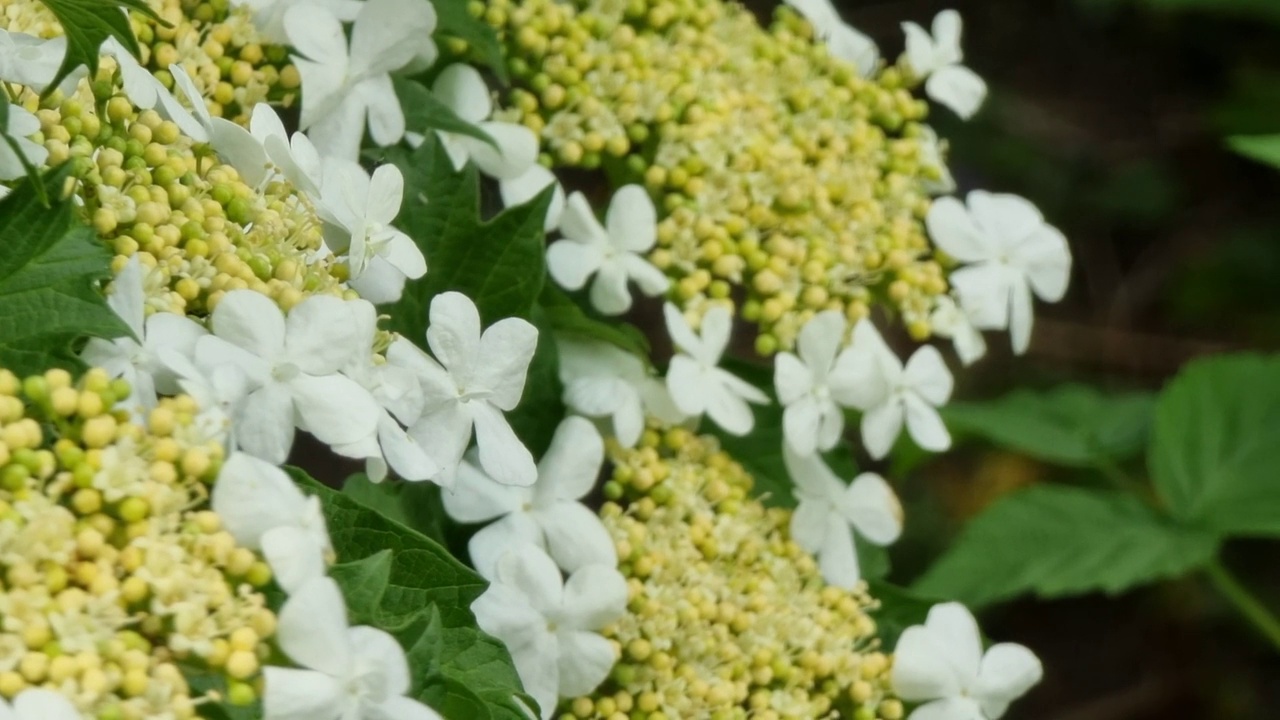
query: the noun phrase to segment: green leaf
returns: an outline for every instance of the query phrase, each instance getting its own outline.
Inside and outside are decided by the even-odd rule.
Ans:
[[[343,494],[386,518],[400,523],[408,527],[413,527],[407,520],[402,499],[404,484],[388,480],[378,483],[372,482],[364,473],[349,476],[344,482],[342,488]]]
[[[315,481],[297,468],[288,468],[292,477],[305,491],[320,498],[334,549],[341,562],[329,570],[344,592],[352,622],[372,623],[391,632],[418,661],[425,656],[412,652],[427,637],[439,637],[440,650],[427,665],[412,664],[415,697],[425,700],[442,692],[436,686],[449,680],[471,690],[479,704],[471,713],[458,717],[523,720],[525,716],[515,698],[523,692],[510,658],[503,645],[478,629],[469,605],[488,587],[485,581],[432,540]]]
[[[32,182],[24,179],[0,205],[0,365],[20,375],[42,372],[52,367],[79,368],[81,364],[71,351],[72,342],[85,336],[116,337],[130,334],[129,328],[106,304],[105,297],[95,288],[96,281],[110,276],[110,252],[99,242],[92,229],[79,223],[70,201],[59,201],[51,208],[40,204]],[[55,170],[45,178],[50,187],[60,187],[67,173]]]
[[[1270,135],[1238,135],[1225,138],[1229,148],[1241,155],[1276,168],[1280,170],[1280,133]]]
[[[437,98],[430,90],[420,83],[397,75],[393,80],[396,93],[405,112],[406,127],[410,130],[425,134],[435,130],[465,135],[481,140],[497,148],[495,141],[479,127],[459,117],[454,110]]]
[[[382,307],[392,317],[388,327],[425,348],[424,334],[431,298],[450,289],[464,293],[475,302],[486,325],[507,317],[529,317],[545,282],[544,238],[543,221],[552,195],[549,189],[528,203],[507,209],[488,221],[480,220],[478,174],[473,164],[457,173],[435,135],[428,135],[421,147],[411,153],[393,148],[385,157],[401,168],[406,178],[404,203],[396,224],[415,240],[427,258],[431,268],[422,280],[408,282],[400,301]]]
[[[481,61],[505,84],[508,80],[506,64],[502,47],[493,28],[480,19],[472,16],[468,9],[469,0],[434,0],[434,4],[438,18],[437,32],[464,40],[474,52],[475,56]]]
[[[204,695],[211,692],[217,693],[219,697],[225,698],[227,694],[227,680],[224,673],[211,671],[207,669],[179,662],[178,667],[190,687],[192,696]],[[257,702],[242,706],[233,705],[227,702],[201,702],[197,707],[198,716],[207,720],[255,720],[262,717],[261,703]]]
[[[1237,354],[1198,360],[1187,365],[1162,393],[1157,408],[1148,462],[1157,492],[1176,518],[1209,530],[1230,534],[1276,536],[1280,530],[1280,357]]]
[[[535,457],[540,457],[549,446],[554,433],[566,412],[562,401],[563,387],[559,375],[559,360],[550,322],[541,308],[535,308],[532,319],[538,330],[537,346],[528,370],[522,398],[516,409],[506,414],[507,420],[517,435]]]
[[[1103,393],[1083,385],[1065,385],[1046,392],[1017,391],[994,401],[954,403],[942,409],[943,418],[953,431],[980,436],[996,444],[1048,462],[1071,466],[1090,467],[1102,461],[1125,459],[1137,454],[1145,444],[1155,399],[1145,393]]]
[[[634,326],[620,321],[606,321],[592,317],[568,295],[550,283],[545,283],[539,299],[539,303],[555,333],[579,339],[605,342],[616,346],[638,357],[648,365],[650,361],[650,346],[648,340],[640,330]]]
[[[876,622],[877,635],[886,651],[894,649],[902,632],[910,626],[923,624],[930,609],[936,604],[945,601],[924,596],[908,589],[885,582],[872,580],[867,584],[870,596],[879,602],[879,607],[869,613]]]
[[[1215,535],[1164,520],[1134,497],[1120,493],[1061,486],[1038,486],[1006,496],[970,523],[945,555],[939,559],[911,589],[924,594],[957,599],[975,607],[1032,592],[1045,599],[1099,591],[1113,594],[1156,580],[1178,576],[1204,565],[1215,557],[1219,542]]]
[[[102,43],[114,36],[135,57],[139,55],[139,46],[130,26],[128,16],[122,9],[136,11],[155,19],[160,19],[144,0],[41,0],[55,16],[62,27],[67,40],[67,47],[62,63],[45,93],[52,92],[60,82],[78,67],[87,66],[90,78],[97,72]]]
[[[419,640],[409,651],[409,659],[421,666],[439,668],[437,675],[428,678],[419,699],[439,709],[445,717],[458,718],[499,717],[490,713],[485,715],[477,711],[476,704],[486,696],[510,692],[508,687],[493,684],[490,679],[501,674],[485,671],[486,666],[494,662],[493,645],[502,646],[494,639],[486,636],[478,640],[445,627],[437,611],[432,607],[426,628]],[[522,694],[521,698],[533,709],[538,705],[532,698]]]

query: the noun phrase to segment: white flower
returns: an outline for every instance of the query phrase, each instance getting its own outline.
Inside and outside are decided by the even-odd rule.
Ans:
[[[0,29],[0,79],[6,82],[24,85],[38,92],[43,92],[56,75],[66,51],[66,39],[64,35],[49,40],[22,33],[12,33]],[[87,69],[82,66],[73,72],[59,85],[59,89],[68,94],[73,92],[79,80],[87,74]]]
[[[222,159],[236,169],[247,184],[256,187],[268,176],[266,153],[260,141],[247,130],[235,123],[220,117],[212,117],[203,97],[184,68],[177,64],[170,64],[169,69],[176,87],[186,98],[209,143]]]
[[[144,271],[136,254],[127,262],[113,282],[107,304],[128,326],[133,335],[111,339],[91,338],[79,355],[87,365],[104,369],[114,377],[124,378],[132,388],[131,395],[122,404],[136,414],[156,407],[157,393],[176,394],[179,390],[176,377],[161,361],[161,352],[172,350],[186,357],[191,357],[198,339],[208,333],[201,325],[180,314],[160,312],[144,317]]]
[[[546,549],[559,566],[568,573],[590,564],[616,565],[617,559],[612,539],[596,514],[578,501],[594,489],[604,460],[604,445],[599,433],[588,420],[572,416],[564,419],[558,427],[549,448],[538,464],[537,480],[532,487],[518,487],[499,484],[465,461],[461,465],[455,485],[443,493],[444,508],[458,522],[475,523],[498,519],[472,536],[468,546],[473,565],[481,575],[491,578],[498,561],[508,550],[531,545]]]
[[[590,289],[590,302],[597,310],[607,315],[620,315],[631,308],[632,299],[626,283],[633,279],[647,296],[663,294],[670,286],[669,279],[641,255],[655,246],[657,234],[656,210],[646,191],[640,185],[628,185],[619,189],[612,198],[606,216],[607,231],[596,218],[585,196],[578,192],[572,194],[561,217],[560,231],[564,238],[551,244],[547,251],[547,265],[550,275],[562,286],[571,290],[582,289],[590,276],[596,274]]]
[[[29,136],[42,130],[40,120],[21,106],[10,104],[8,112],[8,122],[3,133],[15,142],[17,153],[8,142],[0,140],[0,180],[11,180],[23,177],[27,173],[22,161],[23,156],[32,166],[39,167],[48,159],[48,151],[44,146],[31,140]]]
[[[963,53],[960,46],[962,27],[961,15],[954,10],[943,10],[935,16],[932,26],[933,35],[914,22],[905,22],[902,26],[906,35],[906,58],[913,70],[922,78],[926,78],[925,89],[929,97],[953,110],[961,117],[967,119],[973,115],[981,105],[987,93],[986,83],[974,72],[961,64]]]
[[[311,580],[292,594],[280,610],[276,638],[280,648],[300,669],[269,666],[263,669],[264,687],[263,708],[265,720],[442,720],[436,712],[422,703],[404,696],[411,688],[410,669],[403,650],[394,638],[382,630],[365,626],[349,627],[344,599],[336,582],[325,576]]]
[[[499,190],[505,207],[509,207],[529,202],[547,187],[554,186],[552,198],[544,222],[544,230],[549,232],[559,226],[566,202],[564,189],[555,176],[550,170],[535,162],[523,173],[512,178],[499,181]]]
[[[355,310],[346,301],[330,296],[311,296],[292,309],[286,318],[272,299],[254,291],[238,290],[227,293],[211,315],[212,335],[201,338],[196,344],[195,361],[205,371],[224,363],[237,366],[248,376],[251,389],[235,416],[238,443],[248,453],[277,464],[284,462],[293,444],[295,425],[332,447],[355,442],[374,433],[380,409],[365,388],[338,373],[357,353],[370,351],[351,341]]]
[[[11,703],[0,697],[0,720],[80,720],[81,714],[68,698],[52,690],[40,688],[28,688],[18,693]]]
[[[124,92],[134,106],[140,109],[155,109],[163,116],[173,121],[186,136],[198,142],[206,142],[210,140],[204,126],[188,111],[168,89],[145,68],[137,60],[115,37],[105,40],[100,49],[102,54],[113,57],[117,63]]]
[[[779,402],[785,406],[783,421],[784,438],[789,448],[801,455],[808,455],[818,450],[829,450],[836,445],[844,429],[843,406],[852,407],[854,399],[851,386],[857,380],[846,365],[837,362],[847,326],[843,313],[830,309],[815,315],[800,331],[797,344],[799,355],[781,351],[776,357],[774,378]],[[853,352],[845,348],[844,353]]]
[[[481,333],[480,317],[474,302],[459,292],[441,293],[432,300],[426,338],[435,358],[429,356],[401,337],[388,350],[389,361],[414,370],[422,387],[425,403],[421,417],[409,427],[409,434],[427,449],[429,456],[443,469],[437,481],[448,487],[467,447],[474,427],[481,466],[489,476],[504,484],[531,485],[538,475],[532,456],[513,431],[502,413],[514,409],[522,397],[527,370],[538,341],[537,329],[518,317],[499,320]]]
[[[1043,673],[1041,663],[1031,651],[1020,644],[1002,643],[991,646],[984,654],[978,627],[971,613],[960,603],[946,603],[932,606],[924,625],[910,627],[903,632],[895,650],[891,681],[898,696],[907,701],[925,703],[913,711],[907,720],[996,720],[1006,713],[1008,705],[1040,681]]]
[[[239,368],[233,365],[222,365],[210,367],[207,372],[200,370],[188,356],[171,348],[163,348],[156,354],[162,365],[174,374],[177,384],[182,392],[192,397],[199,409],[194,424],[197,436],[222,443],[228,452],[238,449],[232,419],[249,391],[250,381],[247,375]]]
[[[277,45],[289,45],[289,38],[285,30],[285,14],[292,7],[299,4],[322,8],[344,23],[355,20],[363,3],[359,0],[232,0],[233,5],[249,6],[254,25],[268,42]]]
[[[259,103],[254,106],[249,125],[250,134],[262,145],[267,157],[294,186],[309,196],[315,204],[319,205],[323,168],[322,158],[308,137],[303,132],[296,132],[290,137],[276,112],[266,103]]]
[[[239,546],[262,551],[278,584],[287,592],[294,592],[311,579],[324,576],[326,555],[333,552],[319,498],[304,495],[284,471],[267,462],[243,453],[234,453],[224,462],[212,491],[211,507]]]
[[[817,39],[826,44],[828,51],[832,56],[853,64],[863,77],[868,77],[876,70],[879,60],[879,50],[876,44],[871,38],[844,22],[829,0],[785,0],[791,6],[807,20],[813,28]]]
[[[350,272],[349,285],[365,299],[378,304],[394,302],[400,298],[406,279],[420,279],[427,271],[426,259],[412,238],[391,225],[400,210],[404,189],[403,175],[396,165],[386,164],[378,167],[371,177],[357,162],[335,158],[325,163],[321,205],[325,218],[333,227],[327,228],[326,241],[335,252],[346,250]]]
[[[790,530],[796,542],[817,557],[824,580],[829,584],[848,589],[854,588],[861,578],[853,531],[875,545],[887,545],[897,540],[902,528],[902,508],[891,487],[876,473],[862,473],[846,486],[818,455],[800,456],[784,447],[784,461],[794,484],[798,504],[792,516]]]
[[[627,598],[626,580],[609,565],[587,565],[572,574],[565,583],[552,559],[536,547],[523,547],[510,552],[499,560],[491,586],[470,606],[480,627],[506,644],[526,692],[539,703],[543,720],[554,717],[558,697],[575,697],[591,693],[607,677],[616,659],[611,643],[596,632],[623,615]]]
[[[614,437],[623,447],[633,447],[640,438],[645,426],[646,416],[654,416],[668,424],[676,424],[684,420],[683,415],[675,405],[663,379],[652,375],[639,358],[611,344],[602,342],[585,342],[559,338],[557,342],[560,363],[559,372],[564,388],[562,400],[574,412],[592,418],[610,417]]]
[[[969,366],[986,355],[986,344],[981,332],[974,324],[974,320],[969,311],[950,296],[943,295],[936,298],[934,308],[930,316],[930,324],[935,335],[952,339],[957,354],[964,365]]]
[[[946,403],[953,388],[953,379],[937,349],[932,346],[921,346],[910,358],[905,367],[884,341],[872,323],[864,319],[854,327],[852,351],[840,360],[858,378],[850,390],[852,405],[863,411],[861,430],[864,445],[873,458],[882,458],[889,452],[905,424],[912,439],[922,448],[933,451],[946,450],[950,445],[950,436],[936,409]]]
[[[1009,328],[1014,352],[1021,353],[1028,348],[1033,320],[1032,293],[1048,302],[1057,302],[1065,293],[1070,276],[1071,256],[1066,239],[1060,231],[1046,223],[1034,205],[1019,196],[975,191],[967,195],[967,208],[954,198],[939,198],[931,206],[925,223],[936,246],[967,266],[954,271],[949,278],[967,314],[977,328],[997,330]]]
[[[405,119],[389,73],[405,66],[417,55],[421,46],[430,44],[437,18],[432,4],[426,0],[368,0],[362,3],[352,28],[349,47],[340,21],[325,8],[307,3],[294,4],[285,11],[284,22],[289,39],[300,55],[293,56],[301,77],[304,97],[300,126],[326,154],[352,160],[357,159],[367,120],[370,137],[381,147],[396,143],[405,135]]]
[[[732,327],[732,316],[728,310],[720,306],[710,307],[703,315],[700,334],[695,334],[682,313],[670,302],[664,306],[666,326],[675,347],[680,351],[671,359],[666,378],[667,386],[678,409],[686,415],[696,417],[705,414],[732,435],[748,434],[754,425],[754,417],[748,403],[769,404],[768,396],[755,387],[717,366],[728,343]]]
[[[518,178],[526,172],[536,163],[538,144],[537,136],[528,128],[520,124],[490,120],[493,109],[490,91],[477,70],[469,65],[459,63],[445,67],[433,84],[431,92],[463,120],[476,126],[494,140],[497,148],[482,140],[463,134],[437,130],[436,133],[456,169],[462,169],[470,159],[482,173],[502,181]]]

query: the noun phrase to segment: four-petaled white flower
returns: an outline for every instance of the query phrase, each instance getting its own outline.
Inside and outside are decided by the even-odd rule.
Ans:
[[[836,362],[842,346],[847,324],[841,311],[829,310],[815,315],[800,331],[797,344],[799,356],[788,352],[781,352],[776,356],[774,377],[779,403],[785,406],[783,421],[784,438],[788,446],[798,454],[809,455],[817,450],[828,451],[836,445],[844,429],[843,406],[853,406],[852,384],[857,381],[847,364]]]
[[[349,22],[355,19],[363,3],[359,0],[231,0],[233,5],[241,5],[248,6],[253,23],[266,40],[275,45],[289,45],[289,38],[285,29],[285,14],[291,7],[300,4],[323,8],[341,21]]]
[[[293,57],[301,77],[304,97],[300,125],[325,154],[352,160],[357,159],[367,120],[369,133],[374,142],[382,147],[401,141],[405,131],[405,118],[389,73],[405,66],[418,54],[421,46],[429,44],[436,25],[435,8],[426,0],[365,0],[357,15],[351,33],[350,48],[339,19],[322,7],[303,2],[287,8],[284,18],[285,29],[293,47],[301,54]]]
[[[35,167],[41,166],[48,159],[48,151],[44,146],[31,140],[29,136],[41,131],[41,124],[38,118],[21,106],[9,104],[7,125],[4,129],[4,134],[14,141],[18,152],[7,142],[0,140],[0,180],[11,180],[26,176],[26,171],[22,161],[23,157]]]
[[[295,132],[290,136],[275,110],[265,102],[254,106],[249,125],[249,132],[261,145],[267,157],[279,170],[283,176],[297,188],[307,194],[318,207],[321,202],[320,191],[323,173],[323,162],[320,155],[305,133]],[[324,211],[323,205],[317,209]]]
[[[445,67],[432,85],[432,93],[462,119],[480,129],[494,141],[494,145],[468,135],[440,130],[435,131],[455,168],[460,170],[470,159],[481,172],[502,182],[517,179],[537,163],[538,137],[528,128],[520,124],[490,120],[493,110],[493,104],[489,89],[477,70],[469,65],[458,63]],[[411,137],[415,145],[421,143]]]
[[[548,187],[553,187],[553,193],[544,222],[544,230],[550,232],[559,226],[566,202],[564,189],[552,172],[536,162],[523,173],[510,179],[500,180],[499,189],[504,206],[510,207],[522,204],[531,200]]]
[[[425,396],[422,414],[409,428],[409,434],[422,445],[441,468],[438,483],[449,486],[475,429],[480,465],[489,476],[504,484],[531,485],[538,475],[532,455],[516,436],[502,413],[514,409],[522,397],[527,371],[539,338],[535,327],[520,318],[501,319],[482,332],[479,314],[473,301],[461,293],[447,292],[436,296],[431,302],[426,339],[434,359],[403,338],[396,340],[388,350],[388,360],[415,371]]]
[[[796,542],[817,557],[823,578],[829,584],[848,589],[855,587],[861,578],[855,543],[855,532],[875,545],[888,545],[899,537],[902,527],[902,508],[892,489],[882,477],[874,473],[861,473],[847,486],[826,464],[818,454],[802,456],[784,447],[784,461],[795,486],[795,493],[798,503],[791,520],[790,531]]]
[[[103,368],[114,377],[124,378],[132,389],[130,397],[121,403],[137,416],[156,406],[158,393],[173,394],[178,392],[177,377],[161,362],[161,353],[168,348],[190,358],[198,338],[207,334],[205,328],[183,315],[158,311],[146,318],[144,314],[144,271],[136,254],[124,266],[113,282],[106,302],[131,330],[133,337],[124,336],[112,339],[91,338],[81,353],[81,359],[90,366]]]
[[[264,686],[263,709],[266,720],[441,720],[440,715],[426,705],[405,696],[411,687],[410,669],[404,651],[393,637],[384,631],[368,626],[349,627],[345,603],[337,583],[328,577],[317,577],[309,581],[291,595],[279,612],[276,636],[279,647],[299,668],[264,667],[263,672]]]
[[[926,78],[925,89],[929,97],[953,110],[962,118],[968,119],[979,109],[987,94],[986,82],[972,70],[962,65],[963,55],[961,47],[962,19],[956,10],[945,10],[938,13],[933,20],[932,35],[918,24],[906,21],[902,26],[906,36],[906,59],[918,77]]]
[[[510,653],[525,690],[539,703],[543,720],[554,717],[558,697],[575,697],[591,693],[608,675],[616,659],[611,643],[596,632],[624,614],[627,597],[626,580],[610,565],[586,565],[575,572],[565,582],[554,562],[538,547],[522,547],[505,554],[497,564],[492,584],[471,606],[479,627],[503,642]]]
[[[589,295],[592,306],[605,315],[618,315],[630,310],[632,299],[626,283],[633,279],[645,295],[654,296],[665,292],[670,286],[669,278],[642,256],[656,244],[657,230],[656,210],[646,191],[640,185],[628,185],[619,189],[612,198],[606,216],[607,230],[596,218],[585,196],[577,192],[570,195],[560,221],[561,240],[551,244],[547,251],[547,265],[550,275],[562,286],[571,290],[582,289],[590,276],[595,275]]]
[[[663,379],[650,374],[640,358],[609,343],[581,341],[558,337],[559,372],[564,388],[562,400],[573,412],[592,418],[610,418],[615,439],[624,447],[633,447],[641,437],[647,416],[652,416],[668,424],[683,422],[684,416],[675,405]]]
[[[924,625],[912,626],[903,632],[895,649],[892,673],[892,682],[897,695],[905,701],[924,703],[912,712],[907,720],[996,720],[1004,715],[1009,704],[1039,682],[1043,674],[1041,663],[1029,649],[1017,643],[1000,643],[992,646],[984,653],[978,627],[971,613],[960,603],[944,603],[932,607]]]
[[[353,305],[366,301],[345,301],[331,296],[313,295],[292,309],[286,318],[274,301],[255,291],[238,290],[227,293],[211,314],[212,335],[201,337],[195,347],[195,361],[207,374],[220,364],[236,365],[248,376],[250,390],[234,418],[238,443],[244,451],[277,464],[284,462],[292,446],[296,425],[332,447],[356,442],[374,433],[380,411],[376,402],[361,385],[338,373],[358,353],[370,350],[350,342],[351,328],[356,324]]]
[[[864,319],[855,326],[851,353],[842,356],[841,364],[857,378],[849,391],[851,404],[864,412],[861,422],[861,433],[865,447],[874,459],[883,458],[890,450],[905,424],[912,439],[922,448],[933,451],[946,450],[950,445],[950,436],[936,409],[947,402],[953,388],[953,379],[937,348],[926,345],[917,349],[905,366],[887,345],[871,322]]]
[[[951,339],[957,354],[964,365],[969,366],[986,355],[986,344],[981,332],[974,324],[975,319],[970,309],[962,305],[949,295],[943,295],[936,298],[934,308],[930,315],[930,324],[934,333],[938,336]]]
[[[666,378],[668,388],[677,408],[686,415],[696,417],[706,414],[726,431],[735,435],[746,435],[754,425],[754,417],[748,403],[769,404],[769,397],[757,388],[718,366],[722,355],[727,347],[732,327],[732,316],[726,308],[719,306],[711,307],[704,313],[699,334],[695,334],[680,310],[669,302],[664,307],[666,326],[675,347],[680,351],[671,359]]]
[[[66,696],[52,690],[41,688],[28,688],[18,693],[11,702],[0,697],[0,720],[79,720],[82,716],[78,710]]]
[[[604,458],[604,443],[598,431],[584,418],[571,416],[563,420],[556,430],[551,445],[538,464],[537,480],[532,487],[516,487],[498,483],[465,461],[460,466],[456,483],[443,493],[444,508],[458,522],[473,523],[498,519],[472,536],[468,546],[473,566],[485,577],[492,577],[498,561],[508,550],[529,545],[543,547],[563,570],[571,572],[590,564],[616,565],[617,559],[612,539],[597,515],[579,501],[594,489]]]
[[[1021,354],[1028,348],[1033,321],[1032,293],[1048,302],[1057,302],[1065,294],[1071,270],[1071,254],[1064,234],[1046,222],[1034,205],[1019,196],[975,191],[967,195],[967,207],[956,198],[940,198],[931,205],[926,221],[931,238],[942,251],[967,265],[953,272],[949,278],[967,315],[976,328],[994,330],[1009,329],[1014,351]]]
[[[295,592],[310,580],[324,575],[327,556],[333,553],[319,498],[304,495],[284,471],[272,464],[243,453],[234,453],[224,462],[212,492],[211,507],[240,546],[255,550],[261,550],[278,584],[287,592]]]
[[[247,184],[256,187],[268,176],[267,156],[261,142],[246,129],[235,123],[220,117],[213,117],[209,111],[205,101],[190,76],[183,67],[175,63],[168,66],[176,88],[184,95],[191,106],[194,117],[201,127],[208,142],[223,160],[236,169]]]
[[[787,3],[804,17],[813,28],[816,38],[827,45],[828,52],[834,57],[853,64],[861,76],[868,77],[874,73],[878,65],[880,56],[878,46],[871,38],[844,22],[830,0],[786,0]]]

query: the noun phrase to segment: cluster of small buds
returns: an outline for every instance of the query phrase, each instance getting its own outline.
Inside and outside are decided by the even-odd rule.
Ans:
[[[785,8],[767,30],[744,7],[718,0],[565,3],[554,0],[501,0],[470,5],[503,36],[515,84],[503,116],[527,125],[542,137],[544,165],[604,170],[615,185],[642,182],[657,199],[662,217],[651,261],[674,278],[673,297],[695,315],[711,304],[741,302],[741,316],[760,325],[757,348],[763,355],[792,347],[801,325],[820,310],[838,309],[854,321],[866,316],[872,303],[883,302],[900,311],[914,337],[929,336],[928,312],[949,285],[926,237],[923,221],[930,205],[928,187],[945,173],[924,120],[928,104],[913,95],[902,70],[892,66],[867,79],[814,42],[810,25]]]
[[[824,585],[814,559],[788,538],[788,511],[767,508],[750,497],[752,478],[710,439],[679,428],[651,427],[634,450],[611,443],[612,477],[603,487],[607,499],[600,513],[614,540],[629,590],[628,614],[603,633],[617,644],[621,658],[608,680],[592,695],[567,701],[561,720],[577,718],[666,720],[678,718],[757,719],[843,718],[861,720],[896,720],[903,715],[902,703],[888,694],[890,659],[878,649],[875,624],[866,612],[875,605],[864,589],[850,592]]]
[[[249,114],[256,103],[266,101],[291,105],[296,98],[301,79],[296,69],[290,64],[286,48],[266,42],[252,22],[252,11],[249,5],[232,5],[229,0],[148,0],[147,4],[163,22],[159,22],[138,12],[131,13],[131,25],[140,47],[142,64],[156,75],[167,88],[174,90],[168,67],[175,63],[186,69],[205,98],[212,114],[247,125]],[[48,38],[63,34],[60,25],[40,0],[0,0],[7,30]]]
[[[54,370],[22,380],[0,369],[0,600],[0,696],[11,698],[28,687],[45,687],[66,696],[84,716],[105,720],[196,717],[196,707],[211,695],[194,694],[183,673],[188,670],[223,675],[229,703],[250,704],[260,695],[260,662],[267,657],[277,621],[260,590],[272,580],[268,566],[252,551],[238,546],[205,501],[223,460],[223,448],[214,442],[189,442],[197,408],[189,397],[168,398],[150,412],[146,425],[132,424],[127,414],[109,409],[129,392],[128,384],[92,369],[76,383],[66,371]]]

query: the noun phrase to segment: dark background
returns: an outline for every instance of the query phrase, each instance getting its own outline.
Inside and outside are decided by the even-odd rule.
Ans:
[[[877,39],[890,59],[902,51],[900,21],[913,20],[927,27],[937,11],[953,6],[964,15],[966,64],[988,80],[992,95],[976,119],[963,124],[942,107],[934,111],[934,125],[954,144],[950,164],[963,191],[975,188],[1017,193],[1033,200],[1070,239],[1075,262],[1070,294],[1058,305],[1038,304],[1032,347],[1026,357],[1010,358],[1003,336],[987,337],[994,354],[958,376],[957,400],[995,397],[1014,387],[1047,387],[1070,380],[1112,389],[1157,389],[1193,356],[1231,350],[1275,350],[1280,326],[1280,172],[1232,154],[1224,144],[1227,134],[1280,132],[1280,0],[975,0],[958,2],[835,0],[848,22]],[[1121,596],[1007,603],[983,613],[983,628],[993,640],[1013,640],[1032,646],[1046,664],[1046,679],[1005,717],[1043,720],[1280,719],[1280,658],[1225,606],[1201,578],[1191,577]],[[894,550],[892,581],[908,584],[966,519],[1003,492],[1054,478],[1055,470],[987,448],[965,447],[902,478],[909,534]],[[1271,608],[1280,608],[1280,556],[1274,543],[1232,543],[1225,561]]]

